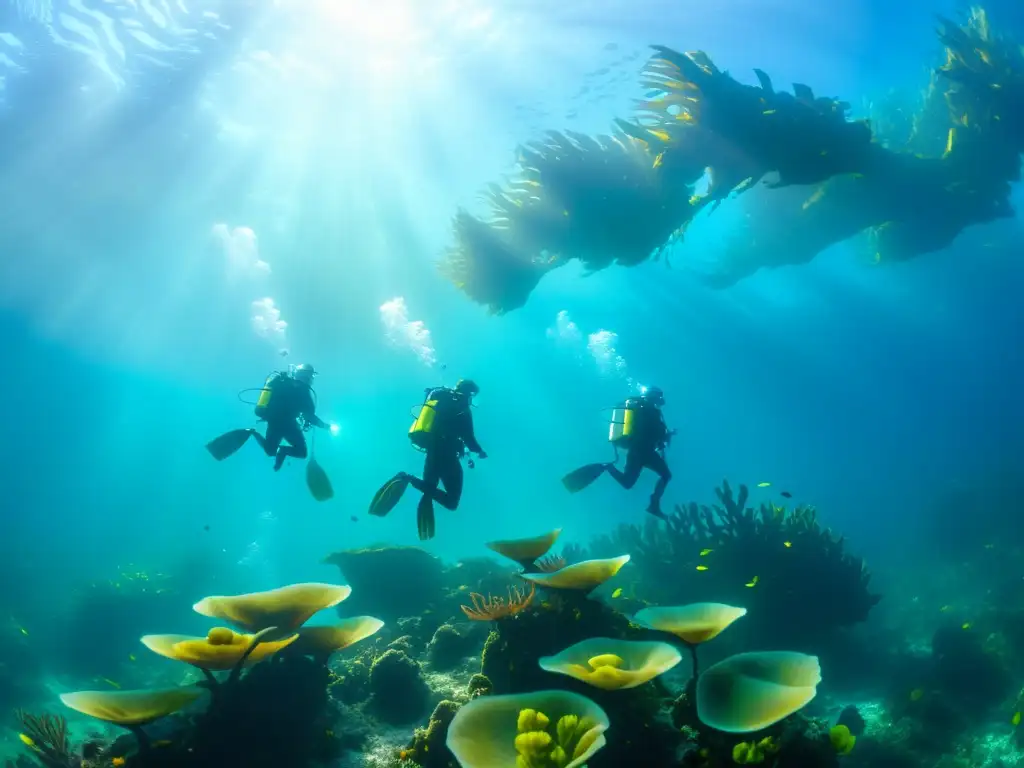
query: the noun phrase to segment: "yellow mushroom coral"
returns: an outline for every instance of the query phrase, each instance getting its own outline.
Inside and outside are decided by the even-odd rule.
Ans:
[[[178,711],[194,702],[206,693],[201,687],[180,687],[171,689],[84,691],[61,694],[59,698],[64,705],[85,715],[129,729],[136,735],[140,750],[146,749],[150,743],[140,727]]]
[[[206,637],[197,637],[181,635],[146,635],[141,638],[141,642],[152,651],[167,658],[186,663],[208,671],[228,671],[244,660],[245,668],[254,665],[287,646],[299,637],[295,634],[281,640],[259,643],[249,652],[250,647],[257,638],[253,635],[239,634],[227,628],[212,628]]]
[[[696,646],[713,639],[739,618],[747,613],[746,609],[719,603],[696,603],[688,605],[669,607],[651,607],[640,610],[633,617],[633,623],[646,628],[671,633],[683,640],[691,651],[693,679],[698,676],[699,670]]]
[[[523,694],[479,697],[460,707],[449,727],[446,744],[462,768],[515,768],[525,765],[552,765],[561,768],[578,768],[586,764],[606,742],[604,734],[610,726],[607,715],[597,704],[585,697],[566,691],[548,690]]]
[[[588,592],[612,578],[631,559],[628,554],[616,558],[588,560],[547,573],[520,574],[521,578],[531,581],[542,587],[554,589],[574,590]]]
[[[337,624],[328,626],[303,627],[299,629],[297,641],[291,649],[295,652],[325,660],[332,654],[375,634],[384,626],[384,622],[376,618],[368,616],[359,616],[346,619]]]
[[[249,632],[257,632],[272,627],[276,627],[275,637],[290,635],[318,611],[338,605],[352,593],[349,586],[318,583],[302,583],[266,591],[233,596],[213,596],[205,598],[194,605],[193,609],[202,615],[229,622]]]
[[[554,544],[563,529],[558,528],[552,531],[535,537],[511,540],[504,540],[488,542],[484,545],[499,554],[521,565],[528,571],[534,568],[534,562],[548,552]]]
[[[607,638],[592,638],[576,643],[555,655],[539,658],[539,666],[546,671],[567,675],[604,690],[616,690],[636,687],[673,668],[680,662],[681,656],[678,650],[669,644],[660,642],[619,640]]]
[[[816,687],[821,681],[820,666],[816,657],[795,652],[773,651],[745,653],[732,656],[707,669],[698,680],[696,688],[697,713],[700,720],[712,728],[731,733],[742,733],[758,731],[779,721],[802,708],[816,696]]]

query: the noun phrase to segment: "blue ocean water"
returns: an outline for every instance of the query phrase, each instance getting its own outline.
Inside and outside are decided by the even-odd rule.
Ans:
[[[516,145],[551,127],[601,133],[639,97],[636,73],[651,43],[703,50],[744,83],[759,66],[779,83],[804,82],[855,105],[895,88],[922,89],[938,49],[931,15],[962,10],[951,3],[651,2],[551,3],[337,3],[53,0],[5,2],[0,9],[0,332],[6,354],[0,396],[7,406],[0,560],[7,614],[30,632],[47,625],[51,601],[122,567],[189,571],[197,592],[257,589],[336,576],[321,560],[333,550],[383,543],[418,545],[411,499],[383,520],[365,515],[372,494],[392,473],[422,468],[405,434],[424,388],[470,376],[480,384],[475,431],[490,456],[468,472],[460,510],[438,510],[438,537],[421,546],[448,559],[483,554],[482,542],[563,527],[565,540],[580,541],[643,517],[651,476],[627,493],[605,478],[587,493],[568,497],[559,478],[578,464],[609,459],[605,410],[644,384],[665,389],[667,421],[680,431],[668,454],[674,474],[665,502],[708,501],[722,478],[786,489],[818,509],[878,571],[899,567],[919,537],[930,499],[944,488],[1020,462],[1024,365],[1019,346],[1024,268],[1013,250],[990,242],[1021,242],[1020,220],[969,230],[951,248],[902,264],[872,265],[848,242],[803,265],[760,272],[725,290],[707,288],[687,265],[705,260],[729,223],[728,205],[697,225],[670,260],[583,276],[575,263],[547,276],[523,310],[491,317],[436,273],[435,261],[450,241],[450,216],[511,166]],[[222,431],[254,424],[251,408],[235,396],[284,364],[313,363],[320,414],[340,430],[316,436],[315,455],[335,484],[335,499],[321,504],[309,497],[299,461],[276,473],[254,444],[219,464],[202,447]],[[1023,30],[1019,10],[988,5],[994,22]]]

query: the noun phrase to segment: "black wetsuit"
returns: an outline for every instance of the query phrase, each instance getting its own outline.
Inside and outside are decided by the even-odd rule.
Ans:
[[[267,385],[271,390],[271,398],[262,417],[267,423],[265,437],[254,431],[254,436],[268,456],[276,456],[274,470],[279,470],[287,457],[302,459],[307,458],[308,452],[303,426],[298,423],[300,417],[309,425],[324,428],[328,425],[315,414],[315,407],[310,387],[285,373],[278,373]]]
[[[629,405],[635,412],[634,432],[628,448],[625,470],[620,470],[613,466],[608,466],[607,471],[623,488],[630,489],[635,485],[643,469],[650,469],[658,475],[659,479],[651,496],[648,511],[659,517],[664,517],[660,507],[661,499],[672,476],[671,472],[664,457],[664,450],[671,437],[660,408],[639,399],[631,401]]]
[[[438,400],[438,426],[432,443],[427,447],[422,479],[412,476],[408,478],[410,484],[424,495],[418,504],[418,518],[420,539],[433,537],[433,501],[437,502],[447,509],[456,510],[460,502],[463,489],[464,473],[461,461],[467,450],[480,454],[484,452],[475,437],[469,398],[453,390],[443,388],[430,391],[426,400]]]

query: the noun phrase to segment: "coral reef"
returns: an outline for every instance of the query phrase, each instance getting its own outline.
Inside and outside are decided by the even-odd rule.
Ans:
[[[403,617],[420,616],[427,610],[435,609],[444,596],[443,563],[436,557],[419,548],[407,547],[378,546],[369,548],[336,552],[325,558],[324,563],[338,566],[345,581],[353,587],[354,597],[339,608],[340,616],[367,614],[378,616],[389,624]]]
[[[819,524],[815,508],[801,505],[791,510],[773,503],[762,503],[756,510],[747,506],[748,490],[741,484],[736,495],[727,481],[716,492],[719,503],[710,506],[693,503],[677,506],[664,525],[652,520],[643,525],[622,526],[612,534],[595,539],[588,551],[592,557],[625,550],[631,553],[633,566],[626,597],[659,605],[674,605],[698,593],[707,599],[748,608],[745,632],[762,647],[796,647],[817,651],[828,644],[831,632],[864,621],[880,597],[868,591],[870,577],[864,562],[845,551],[844,540]]]
[[[382,721],[397,725],[410,723],[422,716],[426,711],[430,695],[430,691],[422,675],[421,666],[404,652],[394,649],[389,649],[382,655],[375,659],[370,669],[369,680],[370,697],[368,703],[371,711]]]
[[[426,649],[426,656],[432,668],[436,670],[449,670],[457,666],[463,659],[474,651],[476,646],[475,638],[471,635],[462,633],[455,627],[449,624],[444,624],[437,629]]]

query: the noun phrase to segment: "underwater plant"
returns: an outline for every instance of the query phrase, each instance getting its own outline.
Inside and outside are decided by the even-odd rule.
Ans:
[[[266,591],[232,596],[213,596],[202,599],[193,606],[194,610],[201,615],[229,622],[249,632],[256,633],[273,626],[282,635],[289,635],[293,633],[318,611],[335,606],[348,598],[352,591],[352,587],[318,583],[304,583],[291,585]]]
[[[696,689],[697,714],[702,722],[717,730],[732,733],[747,733],[762,730],[801,709],[815,697],[817,686],[821,681],[821,671],[816,657],[794,652],[773,651],[744,653],[732,656],[704,671],[697,680]]]
[[[619,571],[630,559],[630,554],[612,558],[588,560],[563,567],[555,571],[544,573],[523,573],[520,577],[548,589],[576,591],[587,594],[616,575]]]
[[[76,761],[68,734],[67,720],[63,716],[47,714],[33,715],[21,710],[15,710],[15,717],[21,730],[19,737],[22,743],[31,750],[38,761],[47,768],[75,768]]]
[[[680,638],[690,651],[692,663],[692,677],[695,681],[699,674],[697,646],[716,637],[738,619],[746,615],[746,609],[715,603],[697,603],[678,607],[651,607],[640,610],[633,618],[634,623],[650,629],[670,633]]]
[[[598,705],[584,696],[564,691],[548,690],[516,695],[486,696],[475,699],[459,709],[448,728],[447,745],[462,768],[576,768],[583,765],[606,744],[605,733],[610,726],[609,718]]]
[[[558,528],[548,533],[533,537],[513,540],[504,540],[488,542],[484,545],[493,551],[522,566],[525,571],[537,570],[538,565],[537,561],[547,554],[558,538],[562,529]]]
[[[176,712],[193,703],[207,693],[202,687],[184,687],[152,690],[83,691],[61,694],[60,699],[65,706],[94,718],[120,726],[135,734],[140,751],[147,751],[150,747],[150,740],[143,727]]]
[[[529,608],[533,601],[536,591],[536,584],[531,584],[529,594],[515,586],[509,589],[507,601],[503,598],[490,596],[486,598],[477,593],[470,593],[471,606],[459,606],[467,618],[476,621],[491,621],[513,616]]]
[[[545,671],[568,675],[587,684],[606,690],[615,690],[632,688],[643,684],[675,667],[681,659],[680,653],[673,646],[660,642],[623,640],[608,638],[592,638],[574,644],[556,655],[541,657],[538,662]]]

